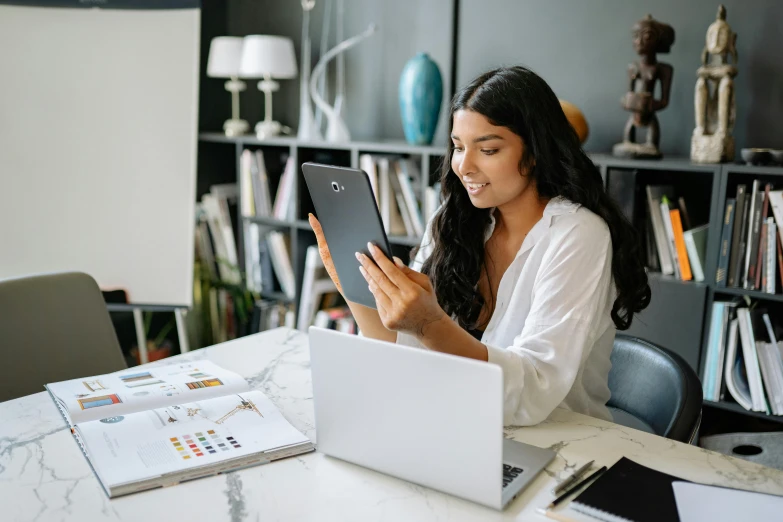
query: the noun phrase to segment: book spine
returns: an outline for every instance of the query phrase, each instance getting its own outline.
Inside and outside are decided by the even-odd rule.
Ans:
[[[781,241],[780,237],[776,237],[778,266],[780,279],[781,284],[783,284],[783,241]]]
[[[763,290],[770,294],[774,294],[776,289],[776,271],[775,273],[776,259],[775,257],[777,248],[777,226],[772,218],[768,218],[767,227],[766,263],[766,268],[765,272],[766,278],[764,285]]]
[[[675,278],[682,279],[680,268],[675,242],[668,199],[664,196],[662,199],[660,206],[660,213],[666,234],[667,242],[667,247],[670,253],[674,270]]]
[[[745,255],[744,268],[740,286],[746,289],[753,289],[753,285],[755,280],[755,264],[757,253],[760,224],[761,206],[761,201],[759,197],[758,184],[758,180],[753,181],[753,188],[749,195],[751,199],[751,205],[748,218],[747,235]]]
[[[720,400],[725,386],[723,379],[726,354],[728,350],[728,346],[731,341],[731,325],[735,315],[736,303],[725,303],[723,317],[723,321],[721,327],[721,342],[718,349],[717,362],[715,365],[716,371],[712,400],[716,402]]]
[[[652,224],[653,232],[661,273],[665,275],[670,275],[674,274],[674,268],[668,246],[667,237],[661,211],[660,198],[656,198],[654,192],[654,188],[647,185],[646,190],[649,217]]]
[[[716,284],[720,287],[726,287],[728,266],[734,219],[734,210],[736,205],[736,201],[733,197],[727,200],[720,246],[720,253],[716,275]]]
[[[704,275],[702,266],[702,262],[699,256],[698,250],[693,236],[692,231],[685,231],[683,234],[684,241],[687,252],[687,256],[690,264],[693,275],[693,279],[698,282],[704,281]]]
[[[764,287],[762,284],[762,274],[763,266],[766,262],[766,257],[765,253],[767,240],[766,230],[769,201],[769,194],[771,186],[768,182],[765,186],[763,194],[763,202],[760,221],[761,225],[761,236],[757,256],[755,281],[753,286],[757,290],[764,291]]]
[[[762,283],[762,272],[765,268],[767,231],[767,222],[761,222],[758,245],[758,250],[756,263],[755,280],[750,282],[751,289],[758,290],[763,290]]]
[[[746,204],[747,197],[745,185],[738,185],[736,195],[736,208],[732,236],[728,275],[727,282],[727,286],[732,287],[737,287],[739,278],[740,264],[739,260],[742,255],[744,240],[742,236],[745,229],[746,218],[747,214],[746,210],[747,208]]]
[[[675,247],[677,254],[677,258],[680,269],[681,279],[685,281],[691,281],[693,278],[684,239],[680,213],[678,209],[675,209],[670,211],[670,217],[672,224],[672,229]]]
[[[723,311],[725,308],[725,303],[720,301],[714,301],[712,309],[710,319],[709,333],[706,358],[702,377],[703,395],[706,399],[712,396],[713,388],[713,384],[715,381],[715,375],[716,359],[718,352],[720,333],[720,327],[723,316]]]

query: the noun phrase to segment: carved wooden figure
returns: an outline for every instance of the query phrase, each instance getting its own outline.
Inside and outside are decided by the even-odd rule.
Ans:
[[[628,73],[630,82],[629,90],[621,100],[622,107],[631,113],[624,130],[623,142],[614,146],[613,155],[618,156],[636,158],[662,158],[659,148],[660,138],[660,129],[656,112],[665,109],[669,102],[673,73],[673,66],[657,61],[657,53],[668,53],[675,38],[675,32],[671,26],[655,20],[648,14],[633,26],[633,45],[641,60],[628,65]],[[636,132],[643,128],[647,133],[645,142],[636,143]],[[660,99],[655,98],[656,84],[660,84]]]
[[[726,8],[720,4],[715,21],[709,27],[706,34],[706,42],[701,59],[702,65],[698,68],[694,99],[695,109],[695,125],[691,145],[691,159],[696,162],[716,163],[734,160],[734,140],[731,134],[734,125],[736,108],[734,84],[733,79],[738,73],[736,65],[738,61],[736,46],[737,35],[731,29],[726,20]]]

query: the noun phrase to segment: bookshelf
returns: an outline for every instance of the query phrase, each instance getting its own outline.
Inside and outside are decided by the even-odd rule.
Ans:
[[[636,317],[628,333],[668,348],[682,356],[701,378],[711,310],[716,296],[748,296],[755,299],[783,304],[783,294],[775,295],[735,288],[719,288],[715,283],[722,227],[721,223],[727,194],[732,194],[740,177],[752,183],[753,176],[783,182],[783,167],[755,167],[732,164],[697,164],[681,158],[665,158],[661,160],[630,160],[603,154],[590,154],[608,188],[616,182],[625,185],[630,199],[624,209],[638,228],[646,206],[645,187],[650,184],[672,185],[677,193],[685,198],[693,226],[709,224],[704,265],[704,282],[687,281],[657,272],[649,272],[652,299],[649,307]],[[395,155],[416,160],[422,173],[421,182],[415,189],[419,200],[423,200],[425,189],[436,181],[445,146],[415,146],[399,141],[333,143],[300,141],[290,136],[260,141],[254,136],[227,137],[221,133],[205,132],[199,135],[200,148],[208,148],[210,156],[220,157],[220,167],[217,160],[209,160],[209,170],[223,169],[224,182],[238,180],[240,154],[247,149],[290,155],[297,166],[306,161],[314,161],[358,168],[361,153]],[[294,185],[295,220],[281,220],[265,217],[252,217],[244,219],[288,234],[296,284],[296,297],[293,301],[297,311],[301,294],[306,248],[316,242],[307,220],[307,213],[314,211],[299,167]],[[388,236],[394,254],[406,260],[411,249],[419,244],[420,237]],[[705,405],[754,417],[768,418],[783,423],[783,418],[747,411],[732,401],[710,402],[705,400]],[[274,191],[284,165],[273,163],[266,168],[275,179],[270,181]],[[238,259],[244,264],[242,225],[237,230]],[[284,293],[277,291],[261,297],[291,302]],[[233,166],[228,166],[230,157],[234,159]]]
[[[724,301],[739,297],[747,297],[769,310],[772,323],[777,335],[783,324],[783,292],[777,265],[775,270],[778,281],[776,281],[776,293],[772,294],[761,291],[734,287],[720,286],[710,281],[705,313],[703,345],[699,377],[701,377],[706,360],[709,337],[708,330],[714,301]],[[723,164],[718,211],[721,217],[726,209],[726,199],[735,197],[738,184],[745,184],[749,191],[755,179],[760,179],[763,190],[763,184],[769,182],[774,190],[783,189],[783,167],[771,166],[753,166],[738,164]],[[716,402],[705,400],[704,404],[709,407],[737,413],[750,417],[763,419],[783,425],[783,415],[768,415],[763,412],[748,411],[731,399]],[[713,227],[719,235],[720,223],[719,226]],[[771,207],[767,215],[773,216]]]
[[[685,197],[694,227],[709,222],[703,282],[683,281],[676,277],[656,272],[648,272],[652,295],[650,307],[639,315],[628,333],[644,338],[673,350],[684,357],[701,378],[703,374],[709,337],[709,324],[714,300],[746,296],[770,309],[773,322],[783,326],[783,293],[772,294],[741,288],[718,286],[715,281],[726,199],[735,195],[737,185],[744,182],[749,188],[754,179],[772,183],[774,188],[783,188],[783,168],[771,166],[751,166],[736,164],[704,165],[691,163],[688,159],[667,158],[660,161],[646,161],[621,159],[606,155],[591,155],[592,160],[599,166],[608,190],[614,185],[626,186],[633,202],[631,213],[636,214],[645,203],[639,193],[648,184],[672,185],[677,193]],[[704,400],[705,407],[731,412],[776,423],[783,425],[783,417],[746,410],[730,398],[716,402]],[[643,225],[635,220],[636,229]]]
[[[591,157],[603,174],[607,189],[640,233],[646,233],[648,207],[646,189],[648,185],[670,185],[676,194],[683,197],[693,226],[709,224],[704,261],[705,281],[685,281],[675,276],[653,271],[647,272],[652,295],[650,306],[635,318],[627,334],[636,336],[665,347],[681,355],[699,373],[702,345],[703,327],[710,284],[710,275],[715,273],[721,230],[713,230],[717,219],[722,184],[722,166],[690,163],[687,159],[667,158],[660,160],[633,160],[598,154]]]
[[[242,197],[239,179],[241,153],[246,149],[263,151],[270,183],[270,190],[274,196],[285,165],[281,158],[292,157],[297,173],[293,186],[295,214],[292,221],[260,216],[244,217],[237,205],[235,235],[240,268],[244,271],[244,252],[243,223],[258,223],[265,230],[278,230],[287,236],[295,279],[296,299],[288,299],[276,282],[275,292],[265,292],[261,294],[262,298],[293,304],[298,312],[304,274],[306,251],[309,246],[316,244],[315,236],[307,220],[307,214],[315,211],[299,167],[304,162],[311,161],[358,168],[360,155],[367,154],[397,156],[411,159],[416,162],[421,173],[420,181],[413,188],[418,200],[423,202],[425,189],[436,181],[444,147],[410,145],[401,141],[395,141],[334,143],[301,141],[293,137],[279,137],[262,141],[251,135],[230,137],[218,132],[204,132],[199,134],[199,159],[204,158],[204,176],[200,170],[198,177],[223,182],[237,182]],[[419,245],[421,238],[417,236],[388,235],[392,253],[404,259],[408,259],[411,249]],[[220,157],[220,162],[206,156]]]
[[[707,400],[704,400],[704,405],[708,407],[730,412],[736,413],[750,417],[761,419],[777,423],[783,425],[783,416],[769,415],[765,413],[745,410],[744,408],[735,402],[731,401],[723,401],[715,402]]]

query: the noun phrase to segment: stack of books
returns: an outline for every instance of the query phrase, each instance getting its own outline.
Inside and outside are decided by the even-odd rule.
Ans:
[[[777,289],[776,265],[783,275],[783,253],[779,239],[780,232],[777,222],[783,219],[783,190],[773,190],[770,183],[763,184],[760,180],[754,180],[750,186],[743,184],[737,185],[735,197],[727,199],[723,217],[719,258],[715,281],[718,287],[729,287],[775,294]]]
[[[767,309],[756,306],[750,308],[737,301],[715,301],[712,308],[702,380],[704,399],[715,402],[725,400],[729,394],[745,410],[783,416],[783,341],[779,341]]]
[[[672,186],[662,185],[647,185],[646,189],[648,220],[647,248],[648,258],[648,265],[666,275],[671,275],[680,280],[701,282],[705,280],[704,268],[707,238],[709,225],[692,226],[684,199],[679,197],[674,205],[674,190]]]

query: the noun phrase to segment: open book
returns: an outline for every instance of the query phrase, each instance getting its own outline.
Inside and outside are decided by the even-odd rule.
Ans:
[[[208,361],[196,361],[144,368],[132,368],[110,374],[49,384],[46,387],[71,428],[72,432],[110,498],[233,470],[315,450],[311,441],[286,421],[274,405],[262,392],[253,390],[243,378]]]

